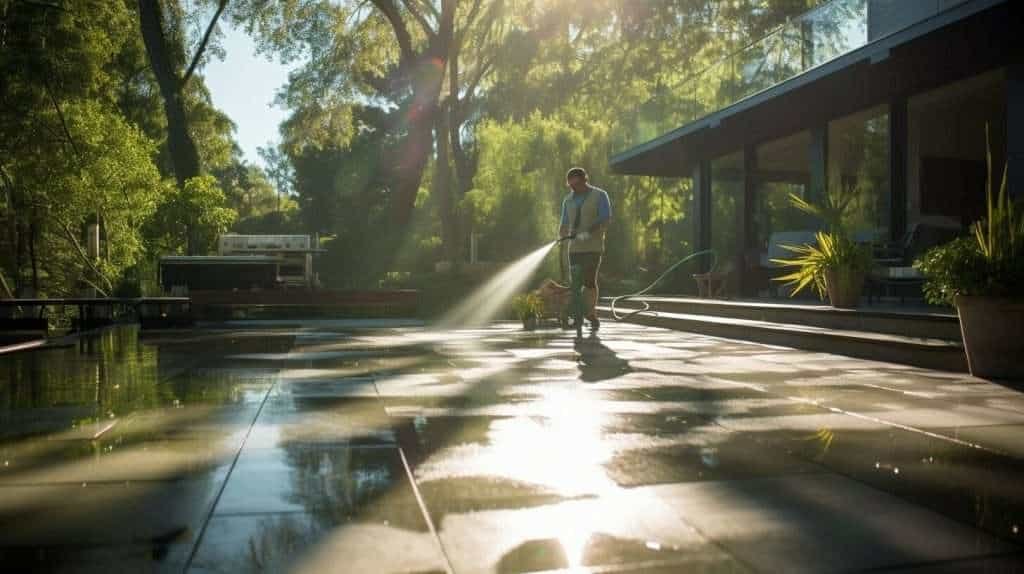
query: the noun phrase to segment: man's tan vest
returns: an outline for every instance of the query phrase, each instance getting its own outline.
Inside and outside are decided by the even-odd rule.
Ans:
[[[598,209],[598,196],[600,192],[597,188],[593,188],[588,192],[580,211],[580,226],[575,225],[577,210],[573,201],[573,191],[568,196],[566,206],[568,213],[569,230],[575,229],[579,232],[588,231],[599,218]],[[603,229],[591,234],[587,241],[571,240],[569,249],[569,253],[604,253],[605,233]]]

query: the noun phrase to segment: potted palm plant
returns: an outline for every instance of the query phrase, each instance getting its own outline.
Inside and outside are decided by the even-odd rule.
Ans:
[[[816,244],[781,246],[796,255],[789,259],[773,259],[772,262],[797,269],[793,272],[775,279],[792,287],[790,295],[795,295],[808,287],[813,287],[823,301],[826,297],[834,307],[853,308],[858,305],[863,289],[865,278],[871,267],[872,258],[869,246],[858,244],[850,235],[843,225],[844,217],[851,204],[853,193],[827,193],[823,204],[815,205],[793,194],[789,196],[790,203],[799,210],[822,219],[828,229],[815,234]]]
[[[1024,259],[1024,218],[1007,194],[1007,166],[1003,169],[998,194],[993,193],[991,149],[987,151],[986,217],[971,226],[971,234],[927,251],[914,265],[925,275],[924,293],[930,303],[954,305],[957,310],[970,371],[973,375],[987,378],[1024,379]]]
[[[514,314],[522,321],[524,329],[532,331],[536,329],[544,309],[544,303],[540,296],[535,293],[528,293],[518,295],[512,299],[512,309]]]

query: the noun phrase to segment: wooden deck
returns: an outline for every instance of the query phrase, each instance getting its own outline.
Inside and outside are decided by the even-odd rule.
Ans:
[[[191,299],[186,297],[98,298],[86,297],[73,297],[69,298],[30,298],[0,299],[0,332],[22,331],[46,333],[49,326],[46,309],[72,307],[76,308],[75,330],[84,330],[107,325],[129,316],[135,317],[144,322],[148,319],[190,315]]]

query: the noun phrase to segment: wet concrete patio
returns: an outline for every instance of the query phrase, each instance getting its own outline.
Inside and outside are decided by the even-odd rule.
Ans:
[[[558,331],[527,333],[510,324],[437,336],[417,327],[378,322],[309,322],[301,324],[259,323],[140,337],[128,327],[106,331],[71,348],[0,356],[0,568],[5,572],[536,572],[1024,572],[1024,440],[1024,391],[959,375],[624,324],[607,324],[599,338],[578,342]]]

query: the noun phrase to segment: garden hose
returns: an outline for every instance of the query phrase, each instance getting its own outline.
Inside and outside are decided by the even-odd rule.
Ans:
[[[610,307],[612,316],[616,321],[622,321],[650,310],[650,305],[645,301],[641,301],[643,308],[634,310],[621,316],[615,311],[616,304],[620,301],[642,296],[654,288],[660,282],[677,268],[694,258],[705,255],[711,255],[711,264],[708,271],[713,272],[717,264],[717,255],[713,249],[707,249],[690,254],[677,262],[671,266],[645,288],[637,292],[612,298]]]

